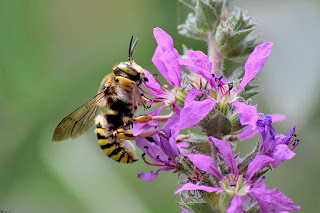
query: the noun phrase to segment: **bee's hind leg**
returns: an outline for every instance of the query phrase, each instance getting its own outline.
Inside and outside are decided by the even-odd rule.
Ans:
[[[118,129],[113,132],[113,136],[119,138],[129,140],[136,140],[134,139],[138,136],[134,136],[132,133],[132,131],[133,130],[120,128]]]

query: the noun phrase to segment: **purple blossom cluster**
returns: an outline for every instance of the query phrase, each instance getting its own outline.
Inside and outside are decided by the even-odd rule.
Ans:
[[[257,107],[242,97],[247,85],[263,67],[271,51],[273,44],[269,42],[258,45],[250,55],[245,64],[243,77],[229,83],[227,77],[212,75],[212,64],[207,55],[200,51],[187,50],[185,56],[180,56],[173,43],[173,38],[160,28],[155,28],[153,32],[158,45],[152,60],[157,69],[167,81],[169,86],[159,82],[156,76],[145,70],[148,81],[143,83],[148,90],[141,88],[149,102],[149,106],[158,103],[165,103],[159,107],[145,114],[151,118],[149,121],[135,121],[133,125],[133,134],[139,136],[136,140],[137,145],[144,153],[142,157],[147,165],[158,167],[156,171],[139,173],[138,177],[146,181],[152,181],[162,172],[172,170],[183,176],[182,185],[175,193],[180,194],[183,202],[194,196],[193,202],[200,204],[206,202],[213,210],[218,207],[226,212],[242,212],[255,208],[261,212],[274,212],[299,210],[300,206],[295,206],[292,201],[277,189],[267,189],[264,180],[266,173],[279,166],[282,162],[290,159],[295,155],[294,150],[298,141],[295,134],[295,125],[287,135],[277,134],[272,126],[272,122],[286,119],[283,115],[263,115],[258,112]],[[234,143],[250,138],[260,132],[262,143],[244,158],[235,153]],[[187,128],[197,128],[205,132],[203,136],[192,134],[182,135],[181,131]],[[185,203],[180,202],[183,212],[192,211]]]

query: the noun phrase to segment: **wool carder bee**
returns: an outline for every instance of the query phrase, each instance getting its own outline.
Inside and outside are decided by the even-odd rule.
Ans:
[[[138,106],[145,106],[146,100],[140,91],[139,86],[143,81],[148,81],[144,73],[143,68],[134,62],[132,58],[133,50],[137,43],[138,39],[136,39],[132,46],[133,36],[130,41],[129,52],[129,62],[121,62],[114,66],[112,73],[108,75],[103,79],[97,95],[88,101],[66,117],[59,123],[54,132],[52,141],[61,141],[70,138],[74,139],[86,133],[95,125],[99,144],[106,155],[119,162],[126,163],[133,163],[138,159],[135,155],[134,147],[130,141],[136,137],[132,135],[130,127],[134,119],[143,119],[143,116],[133,118]]]

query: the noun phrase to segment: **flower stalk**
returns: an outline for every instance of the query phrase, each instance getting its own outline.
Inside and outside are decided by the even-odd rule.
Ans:
[[[222,74],[222,69],[223,61],[222,57],[220,53],[217,49],[216,45],[215,36],[211,34],[209,34],[208,45],[208,57],[209,59],[212,63],[212,74],[214,74],[216,76],[221,76]]]

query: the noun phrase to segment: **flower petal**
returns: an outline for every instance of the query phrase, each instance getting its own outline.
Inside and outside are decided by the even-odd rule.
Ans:
[[[136,145],[154,161],[154,162],[159,163],[167,162],[168,160],[165,154],[163,153],[161,148],[155,143],[150,143],[147,139],[143,138],[137,138],[136,141]]]
[[[250,106],[243,102],[232,102],[233,106],[237,109],[240,122],[243,125],[250,125],[252,128],[253,130],[256,126],[256,122],[257,122],[259,118],[259,114],[255,106]]]
[[[186,54],[190,56],[190,59],[186,59],[182,58],[178,59],[179,63],[182,65],[184,65],[189,69],[195,73],[202,76],[209,82],[212,87],[215,87],[215,82],[213,77],[211,73],[212,66],[212,62],[208,59],[208,56],[201,51],[196,51],[188,50]]]
[[[290,140],[292,136],[295,132],[295,125],[293,125],[292,129],[291,129],[285,138],[283,142],[283,144],[289,145],[290,141]]]
[[[198,123],[213,109],[217,102],[216,100],[210,99],[209,98],[202,101],[198,101],[194,100],[201,92],[194,88],[189,91],[185,98],[184,105],[184,106],[181,111],[180,115],[180,119],[181,129],[184,129],[192,126]]]
[[[205,155],[199,154],[188,154],[190,155],[186,155],[191,162],[198,168],[211,174],[221,179],[223,178],[213,159],[210,157]]]
[[[205,191],[209,193],[215,192],[223,190],[223,188],[212,187],[210,186],[202,185],[198,185],[191,183],[187,183],[185,184],[181,187],[175,191],[175,194],[181,193],[182,191],[191,190],[200,190]]]
[[[239,134],[239,138],[241,142],[242,141],[246,139],[248,139],[252,137],[259,132],[258,129],[259,128],[253,128],[249,126],[249,127],[244,130],[244,131]],[[269,116],[271,117],[273,122],[282,121],[280,120],[284,120],[287,118],[283,115],[279,114],[268,114],[270,115],[266,115],[261,118],[262,119],[263,119],[267,116]]]
[[[248,165],[247,174],[246,172],[245,181],[248,182],[249,182],[255,173],[261,170],[274,161],[274,159],[268,156],[262,155],[256,155],[252,162]]]
[[[182,68],[180,64],[178,62],[178,58],[177,58],[175,53],[174,52],[178,53],[175,48],[174,50],[169,52],[169,51],[163,53],[160,59],[164,64],[166,68],[168,73],[168,77],[167,81],[173,86],[178,86],[180,89],[181,85],[181,72]]]
[[[258,133],[258,129],[257,128],[253,128],[249,126],[244,130],[244,131],[239,134],[239,138],[241,142],[242,141],[248,139],[252,137]]]
[[[277,168],[281,162],[288,160],[295,156],[295,153],[289,149],[287,145],[283,144],[279,144],[281,145],[277,145],[275,148],[272,156],[275,161],[272,164],[274,168]]]
[[[243,78],[236,93],[237,94],[239,94],[244,88],[254,77],[263,67],[271,51],[273,44],[274,43],[268,42],[262,44],[257,46],[253,51],[248,58],[246,63],[245,64],[245,73]]]
[[[253,188],[249,190],[249,194],[253,195],[257,201],[261,209],[261,206],[264,210],[266,209],[268,210],[264,212],[269,212],[268,209],[274,209],[276,213],[280,210],[290,211],[299,210],[300,208],[299,206],[295,206],[292,201],[292,200],[287,197],[281,192],[277,189],[273,189],[271,190],[258,187],[260,188]]]
[[[163,129],[175,129],[177,132],[179,128],[179,132],[180,130],[180,117],[181,109],[177,104],[173,103],[172,103],[174,111],[174,113],[173,117],[170,118],[166,123],[165,125],[164,123]]]
[[[179,149],[180,153],[182,153],[183,156],[185,154],[188,153],[189,149],[188,150],[189,144],[190,143],[182,141],[178,143],[177,144],[177,148]]]
[[[277,122],[282,120],[286,120],[286,119],[285,115],[279,114],[271,114],[267,115],[264,116],[270,116],[271,117],[273,122]]]
[[[224,160],[228,165],[230,168],[232,173],[235,174],[237,173],[236,162],[235,160],[233,151],[231,147],[231,144],[232,143],[221,140],[211,136],[210,135],[209,140],[213,142],[216,147],[218,148],[220,153]]]
[[[179,156],[178,151],[176,144],[176,138],[177,134],[175,135],[171,134],[174,133],[170,130],[164,131],[166,130],[161,130],[165,133],[166,137],[164,135],[160,134],[157,135],[153,137],[155,141],[166,155],[170,158],[173,159]],[[169,142],[168,140],[169,138]],[[179,135],[179,132],[178,133]],[[172,144],[173,143],[175,144]]]
[[[227,213],[243,213],[243,202],[240,196],[236,194],[231,201],[230,205],[226,212]]]
[[[163,167],[159,169],[154,172],[152,171],[148,172],[144,172],[137,174],[137,177],[142,179],[147,182],[149,182],[153,180],[157,177],[159,172],[162,171],[168,171],[172,169],[173,168],[167,167]]]
[[[158,45],[154,54],[152,61],[159,71],[164,77],[172,86],[176,86],[180,87],[181,77],[181,72],[182,68],[180,64],[179,65],[178,60],[180,57],[178,51],[174,48],[173,43],[172,37],[165,32],[165,31],[160,28],[154,28],[153,33]]]
[[[158,44],[161,48],[163,51],[167,51],[172,49],[174,45],[174,43],[172,37],[168,34],[162,29],[158,27],[157,27],[153,29],[153,33],[156,40]]]

